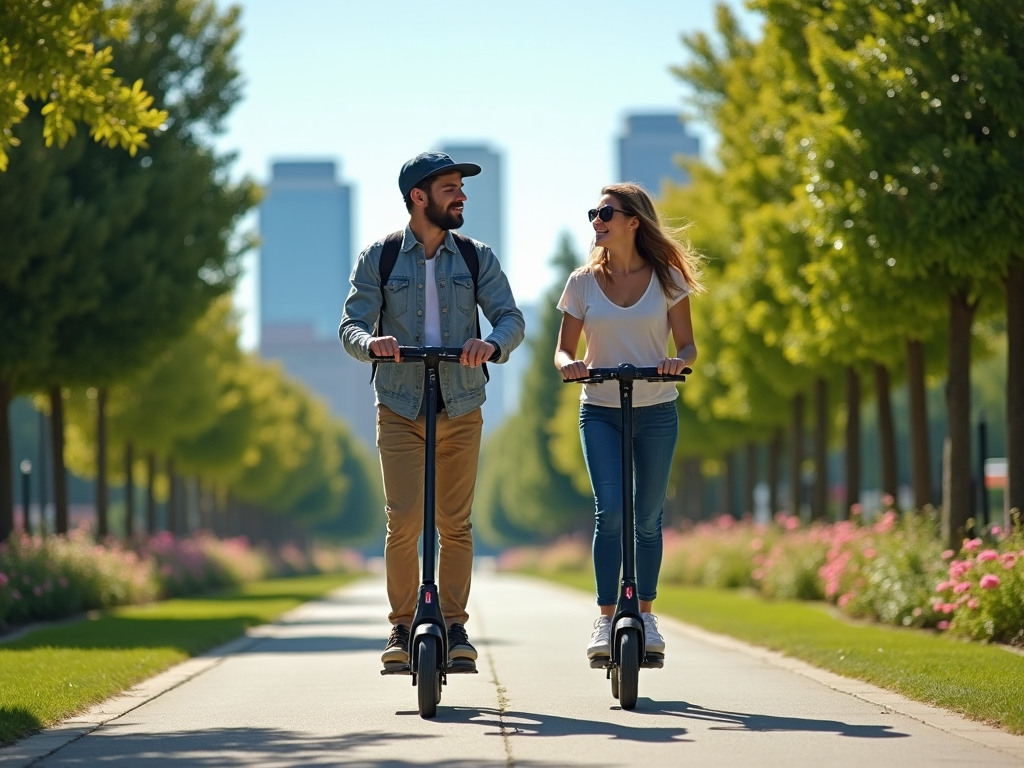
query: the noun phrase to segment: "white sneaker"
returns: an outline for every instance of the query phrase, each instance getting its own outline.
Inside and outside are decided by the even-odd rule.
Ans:
[[[610,617],[604,616],[600,616],[594,623],[594,628],[590,642],[587,647],[587,652],[588,658],[594,658],[600,656],[610,656],[610,633],[611,621]]]
[[[653,613],[642,613],[642,619],[644,624],[646,652],[664,654],[665,650],[665,642],[663,637],[658,630],[658,619]]]

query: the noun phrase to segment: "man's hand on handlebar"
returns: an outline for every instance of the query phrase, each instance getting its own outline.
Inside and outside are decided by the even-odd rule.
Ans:
[[[561,367],[561,372],[563,380],[576,380],[588,377],[588,369],[586,365],[583,361],[575,360]]]
[[[464,346],[461,360],[461,364],[468,367],[475,368],[488,361],[497,351],[493,345],[479,339],[469,339]]]
[[[687,367],[685,361],[679,358],[663,358],[659,363],[657,369],[659,374],[666,375],[679,375],[683,373],[685,368]]]
[[[401,362],[401,356],[398,342],[396,338],[392,336],[370,338],[369,350],[375,355],[379,357],[393,357],[395,362]]]

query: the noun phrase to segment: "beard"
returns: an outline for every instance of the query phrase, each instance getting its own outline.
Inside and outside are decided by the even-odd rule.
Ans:
[[[446,231],[454,229],[459,229],[464,223],[464,216],[459,212],[454,212],[450,209],[458,204],[454,204],[446,209],[436,202],[428,195],[428,203],[425,210],[425,214],[428,220],[434,225],[441,229]]]

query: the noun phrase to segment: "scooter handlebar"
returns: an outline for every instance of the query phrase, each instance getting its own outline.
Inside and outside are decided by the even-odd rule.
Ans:
[[[652,382],[684,382],[693,369],[685,367],[680,374],[667,374],[659,373],[657,366],[640,367],[629,364],[623,364],[613,368],[589,368],[586,377],[575,379],[563,379],[563,383],[598,383],[613,380],[631,381],[640,380]]]
[[[400,362],[425,362],[432,359],[438,361],[460,363],[463,352],[462,347],[430,347],[398,346],[401,358]],[[393,356],[380,356],[370,351],[369,356],[377,363],[395,362]],[[496,360],[500,355],[500,350],[496,349],[489,361]]]

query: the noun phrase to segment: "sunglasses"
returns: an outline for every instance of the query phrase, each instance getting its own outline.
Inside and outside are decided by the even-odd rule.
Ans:
[[[606,205],[596,209],[590,209],[588,212],[588,221],[593,222],[596,218],[600,218],[603,222],[607,222],[611,220],[615,212],[628,216],[634,216],[635,214],[619,209],[614,208],[610,205]]]

